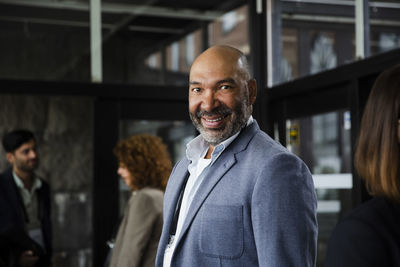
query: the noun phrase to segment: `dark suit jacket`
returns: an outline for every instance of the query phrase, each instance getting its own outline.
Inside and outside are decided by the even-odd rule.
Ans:
[[[374,267],[372,266],[387,267],[400,266],[400,204],[397,205],[384,198],[377,197],[368,201],[357,208],[353,211],[343,220],[337,225],[329,241],[328,250],[325,262],[325,267],[356,267],[360,266],[365,267]]]
[[[1,243],[15,246],[19,246],[21,250],[32,249],[40,254],[40,249],[34,241],[29,238],[25,231],[25,224],[28,220],[22,198],[14,181],[11,168],[0,175],[0,235],[3,240]],[[50,193],[49,186],[46,182],[42,180],[42,187],[37,191],[38,195],[38,201],[39,219],[41,223],[46,253],[46,261],[48,261],[52,253],[51,238],[50,198]]]

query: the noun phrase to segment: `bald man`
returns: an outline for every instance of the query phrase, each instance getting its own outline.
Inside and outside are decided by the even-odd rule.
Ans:
[[[316,211],[317,201],[310,172],[303,162],[259,129],[257,122],[252,117],[252,106],[256,100],[257,90],[256,81],[251,78],[245,55],[237,49],[226,46],[214,46],[202,53],[194,62],[190,70],[189,93],[189,116],[200,134],[187,145],[186,156],[177,163],[171,174],[164,198],[164,223],[156,260],[156,266],[208,267],[217,266],[254,266],[273,267],[296,266],[303,267],[315,265],[317,232]]]

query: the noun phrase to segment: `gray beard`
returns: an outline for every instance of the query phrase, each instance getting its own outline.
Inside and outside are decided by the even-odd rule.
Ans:
[[[229,110],[232,115],[233,123],[229,123],[224,127],[230,127],[227,129],[223,128],[225,129],[208,130],[203,127],[201,123],[201,112],[196,112],[195,116],[189,112],[189,114],[193,124],[200,133],[204,140],[210,145],[215,146],[221,143],[238,132],[245,127],[250,116],[249,106],[248,105],[248,101],[243,101],[243,102],[234,109],[236,110],[232,110],[226,107],[223,107],[223,111],[217,110],[208,113],[213,113],[220,114]],[[221,133],[216,135],[209,132],[219,132]]]

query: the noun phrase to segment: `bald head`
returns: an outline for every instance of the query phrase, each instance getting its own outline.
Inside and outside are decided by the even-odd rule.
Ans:
[[[246,57],[241,51],[233,47],[224,45],[217,45],[209,48],[199,55],[193,63],[191,71],[199,64],[213,66],[220,69],[229,67],[230,69],[234,68],[242,77],[246,81],[251,79],[249,67]]]

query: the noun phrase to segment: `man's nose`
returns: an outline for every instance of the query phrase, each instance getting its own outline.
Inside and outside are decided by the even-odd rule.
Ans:
[[[206,89],[202,97],[201,109],[205,111],[210,112],[216,108],[220,104],[215,91],[211,89],[207,90]]]
[[[37,158],[38,154],[36,150],[30,150],[29,155],[31,158]]]

